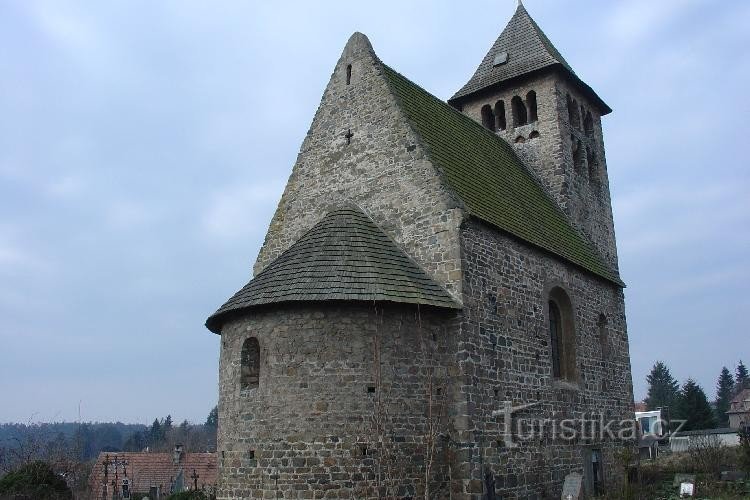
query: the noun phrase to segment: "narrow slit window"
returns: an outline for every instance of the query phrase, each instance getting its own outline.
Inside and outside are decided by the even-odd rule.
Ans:
[[[550,351],[553,377],[573,382],[577,382],[576,347],[576,339],[572,304],[566,292],[561,287],[554,287],[550,293],[548,303]]]
[[[352,70],[352,66],[350,63],[346,68],[346,85],[350,85],[351,83]]]
[[[562,322],[559,309],[554,301],[549,301],[549,326],[551,347],[552,369],[552,374],[554,378],[561,378],[561,347],[560,342]]]
[[[241,353],[241,363],[240,384],[241,390],[247,390],[257,388],[259,384],[260,366],[260,350],[258,340],[252,336],[244,341]]]

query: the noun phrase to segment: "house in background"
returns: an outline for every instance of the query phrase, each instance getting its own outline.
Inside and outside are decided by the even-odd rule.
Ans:
[[[639,451],[641,458],[652,459],[658,457],[658,447],[659,441],[666,436],[669,427],[668,424],[663,418],[661,409],[646,411],[643,407],[644,411],[635,411],[635,417],[639,427],[640,434],[639,445]]]
[[[730,408],[728,412],[730,429],[739,429],[745,427],[750,426],[750,388],[744,388],[730,401]]]
[[[157,500],[165,498],[171,494],[183,491],[197,489],[213,493],[215,489],[217,474],[217,453],[186,453],[181,445],[176,445],[172,453],[160,452],[121,452],[115,453],[101,452],[92,470],[89,481],[90,498],[95,500],[104,499],[128,499],[135,495],[148,495],[150,500]]]
[[[728,447],[740,446],[740,439],[736,430],[728,428],[721,428],[717,429],[711,429],[690,431],[678,432],[669,437],[670,449],[673,453],[686,452],[697,446],[704,446],[708,443]]]
[[[660,409],[650,411],[636,411],[635,416],[640,428],[641,434],[644,436],[651,435],[660,438],[664,437],[668,427],[662,419],[662,410]]]

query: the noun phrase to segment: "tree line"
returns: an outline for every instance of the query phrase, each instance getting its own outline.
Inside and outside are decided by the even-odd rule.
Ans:
[[[141,424],[68,422],[25,424],[0,424],[0,482],[7,478],[0,486],[10,487],[8,483],[19,483],[25,477],[23,471],[48,469],[63,478],[73,492],[84,491],[92,465],[101,452],[146,451],[171,451],[175,444],[182,444],[187,452],[216,451],[216,430],[218,426],[218,412],[214,406],[204,423],[193,424],[185,420],[177,426],[173,424],[171,415],[155,419],[151,426]],[[41,498],[36,492],[30,498]],[[0,499],[5,494],[0,487]]]
[[[740,359],[733,375],[726,366],[722,367],[717,381],[715,397],[712,406],[704,389],[691,378],[687,379],[681,387],[664,362],[657,361],[646,378],[648,385],[648,394],[645,401],[648,410],[664,409],[668,407],[670,420],[685,420],[681,430],[686,431],[728,427],[729,423],[728,411],[732,398],[743,389],[750,387],[750,381],[747,368]]]

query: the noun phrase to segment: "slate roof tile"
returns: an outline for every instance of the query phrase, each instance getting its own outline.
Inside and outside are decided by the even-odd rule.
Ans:
[[[598,104],[603,115],[612,111],[597,94],[575,74],[572,68],[532,18],[523,5],[519,5],[514,15],[486,55],[471,78],[448,102],[453,102],[489,87],[532,73],[546,69],[558,68]],[[507,63],[495,65],[495,57],[503,52],[507,53]]]
[[[219,333],[221,324],[230,313],[252,307],[272,303],[329,300],[385,301],[453,308],[460,307],[441,286],[435,282],[362,212],[353,208],[343,208],[328,213],[325,217],[232,297],[207,320],[206,325],[212,332]]]
[[[620,286],[624,285],[616,272],[607,265],[589,241],[575,230],[566,216],[532,175],[507,142],[384,64],[384,71],[399,104],[426,148],[433,163],[439,168],[446,183],[464,202],[472,215],[525,241],[543,249]]]

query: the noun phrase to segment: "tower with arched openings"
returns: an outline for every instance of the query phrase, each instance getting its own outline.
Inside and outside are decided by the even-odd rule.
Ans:
[[[544,498],[559,497],[566,474],[581,473],[590,495],[623,480],[615,458],[627,441],[618,424],[602,430],[600,422],[630,423],[633,399],[622,283],[619,276],[600,118],[611,110],[572,69],[521,5],[472,77],[447,103],[438,99],[380,60],[364,34],[352,35],[334,69],[255,263],[253,277],[205,322],[221,341],[218,448],[220,457],[219,498]]]

